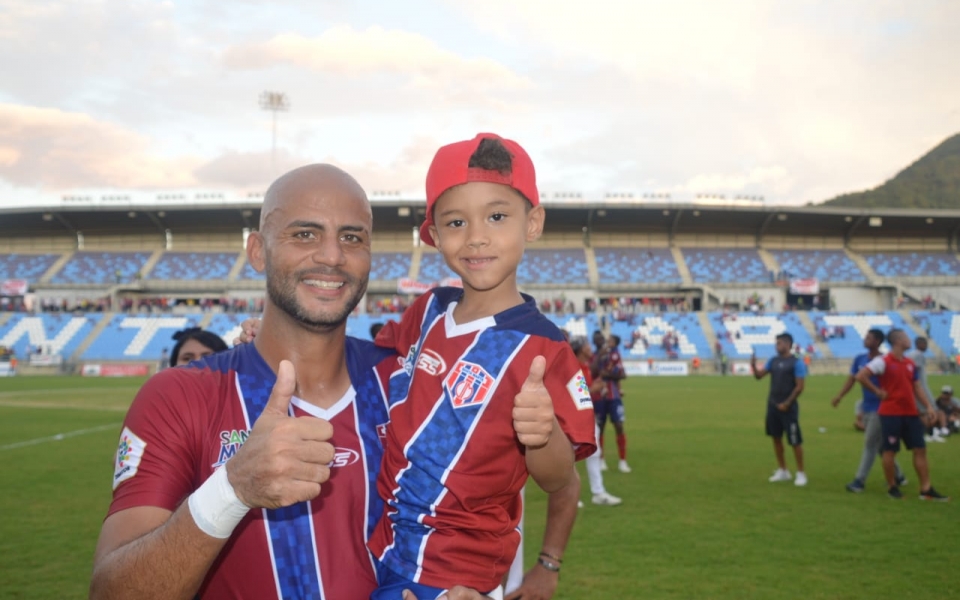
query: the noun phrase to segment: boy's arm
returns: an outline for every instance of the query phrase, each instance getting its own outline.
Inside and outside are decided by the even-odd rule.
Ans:
[[[851,374],[847,378],[843,386],[836,396],[831,400],[831,405],[835,408],[837,407],[845,395],[852,389],[856,382],[855,376]]]
[[[755,378],[758,380],[762,379],[768,372],[765,367],[758,367],[756,361],[756,357],[755,353],[751,355],[750,364],[752,370]]]
[[[580,494],[581,484],[579,476],[574,469],[574,476],[566,486],[548,496],[546,524],[541,550],[543,557],[538,557],[538,562],[525,573],[520,587],[506,596],[504,600],[548,600],[553,597],[559,580],[559,570],[548,569],[539,562],[539,558],[551,565],[560,566],[578,511],[577,506]]]
[[[513,413],[513,424],[519,440],[526,448],[526,462],[527,470],[541,488],[548,493],[553,493],[567,485],[573,476],[574,455],[572,445],[562,430],[554,413],[553,403],[543,380],[546,362],[543,356],[537,356],[531,364],[529,375],[515,398]]]

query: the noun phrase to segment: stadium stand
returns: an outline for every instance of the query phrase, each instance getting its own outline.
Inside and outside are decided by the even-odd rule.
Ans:
[[[594,252],[600,284],[632,283],[639,282],[657,284],[682,283],[682,278],[670,249],[662,248],[596,248]]]
[[[870,266],[880,277],[901,277],[960,276],[960,263],[954,253],[921,252],[905,252],[903,253],[879,253],[865,254],[865,259]]]
[[[61,255],[55,254],[8,254],[0,253],[0,280],[7,279],[24,279],[30,281],[36,281],[45,274]]]
[[[960,352],[960,314],[948,312],[920,311],[911,312],[913,318],[920,326],[928,331],[930,336],[943,352],[948,353],[951,357]]]
[[[876,328],[885,332],[894,327],[904,329],[913,338],[912,329],[904,322],[902,317],[895,310],[886,312],[854,313],[829,314],[820,312],[811,312],[810,316],[815,328],[819,332],[826,332],[825,340],[833,356],[837,358],[851,358],[863,352],[863,340],[869,329]],[[889,346],[884,346],[885,351]]]
[[[171,280],[226,279],[237,258],[237,254],[233,252],[165,252],[149,274],[147,279]]]
[[[867,279],[860,268],[841,250],[769,250],[779,264],[783,273],[786,278],[816,278],[822,281],[843,282],[862,282]]]
[[[172,334],[177,331],[189,327],[197,326],[202,314],[193,314],[185,316],[136,316],[119,314],[113,316],[110,321],[82,355],[82,360],[159,360],[164,348],[171,349],[173,345]]]
[[[455,277],[455,275],[449,268],[444,261],[443,257],[439,253],[431,252],[426,252],[421,256],[419,273],[416,279],[423,282],[439,282],[446,278]]]
[[[694,281],[701,283],[762,283],[771,281],[771,275],[769,270],[764,264],[755,249],[731,248],[683,248],[682,251],[688,268]]]
[[[265,280],[265,275],[256,271],[249,262],[245,262],[240,272],[237,277],[238,280]]]
[[[411,265],[411,254],[402,252],[374,252],[371,256],[371,265],[370,280],[393,280],[408,277]]]
[[[517,281],[521,283],[538,284],[589,284],[589,278],[584,249],[527,249],[517,272]]]
[[[725,354],[734,358],[749,358],[754,351],[759,358],[767,358],[775,354],[775,337],[781,333],[788,332],[793,336],[795,345],[805,349],[812,345],[812,340],[797,315],[791,313],[769,314],[761,315],[750,313],[725,314],[720,312],[712,312],[708,316],[710,322]],[[819,356],[820,352],[814,347],[814,356]]]
[[[53,284],[99,284],[128,283],[132,282],[150,257],[152,253],[148,252],[111,252],[77,251],[51,280]]]
[[[710,355],[710,348],[696,315],[688,313],[665,313],[658,315],[637,315],[631,322],[615,321],[611,327],[611,331],[622,339],[622,354],[627,357],[662,359],[691,358],[695,356],[706,357]],[[663,344],[666,338],[669,344]]]
[[[96,313],[79,315],[56,313],[44,313],[35,315],[15,314],[0,328],[0,346],[14,349],[17,355],[24,357],[39,347],[45,348],[45,352],[67,358],[75,351],[104,316]]]

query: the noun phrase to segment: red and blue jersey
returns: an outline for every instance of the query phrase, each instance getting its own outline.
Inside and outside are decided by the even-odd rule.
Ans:
[[[388,416],[385,393],[391,371],[398,367],[396,356],[365,341],[346,338],[346,360],[352,386],[340,401],[326,410],[294,398],[290,411],[299,418],[326,418],[334,427],[332,442],[336,449],[329,479],[316,499],[275,510],[251,510],[239,525],[206,576],[198,596],[204,600],[225,598],[366,600],[376,585],[374,565],[365,543],[383,510],[375,488]],[[163,370],[142,387],[126,417],[116,464],[113,501],[108,514],[139,506],[154,506],[173,511],[242,446],[268,399],[276,377],[252,344],[246,344],[180,368]]]
[[[604,387],[600,397],[605,400],[618,400],[622,398],[620,381],[626,377],[625,371],[621,356],[617,348],[612,348],[607,352],[604,360],[601,366],[601,376],[604,382]]]
[[[919,378],[919,374],[913,361],[907,357],[897,358],[892,352],[883,356],[879,356],[870,361],[866,366],[879,379],[881,388],[887,392],[887,396],[881,401],[877,413],[882,416],[915,416],[919,414],[916,403],[914,384]]]
[[[371,551],[392,571],[412,581],[443,589],[458,583],[484,591],[496,588],[513,560],[520,537],[518,527],[522,510],[520,491],[527,478],[523,446],[518,441],[511,421],[514,398],[527,378],[532,360],[539,355],[546,357],[545,385],[553,399],[556,418],[581,459],[596,451],[592,402],[580,366],[560,330],[539,313],[532,298],[497,315],[458,325],[452,315],[463,290],[454,288],[436,288],[420,298],[406,311],[399,325],[388,324],[377,338],[377,344],[395,348],[404,358],[404,368],[390,377],[390,422],[378,490],[388,506],[370,541]]]

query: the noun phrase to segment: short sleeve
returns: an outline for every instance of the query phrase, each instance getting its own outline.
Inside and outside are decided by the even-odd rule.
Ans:
[[[856,375],[862,367],[861,366],[859,358],[855,358],[851,363],[850,374],[852,375]]]
[[[886,364],[882,356],[878,356],[865,365],[874,375],[881,375],[885,372],[885,368]]]
[[[199,449],[196,444],[199,418],[206,393],[199,386],[191,385],[191,379],[202,377],[200,372],[189,368],[165,369],[147,381],[138,393],[125,418],[117,449],[113,481],[114,493],[108,514],[139,506],[154,506],[173,511],[196,486]]]
[[[772,356],[766,363],[764,367],[764,370],[769,372],[771,369],[773,362],[774,358]]]
[[[597,445],[593,407],[588,385],[580,365],[572,351],[566,343],[556,342],[549,342],[552,347],[552,358],[547,362],[544,383],[553,401],[555,414],[562,430],[574,446],[576,460],[582,460],[596,451]]]
[[[794,376],[797,378],[805,378],[808,372],[806,364],[801,360],[796,360],[795,363]]]

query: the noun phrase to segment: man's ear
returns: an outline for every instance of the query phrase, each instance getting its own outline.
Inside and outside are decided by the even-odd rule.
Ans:
[[[246,249],[247,259],[250,265],[259,273],[263,273],[265,269],[265,251],[264,242],[261,232],[255,231],[250,233],[247,240]]]
[[[545,219],[545,210],[541,204],[530,209],[527,215],[527,228],[526,241],[529,243],[537,240],[542,235]]]
[[[431,224],[428,228],[428,232],[435,246],[438,250],[440,247],[440,238],[438,230],[435,224]]]

